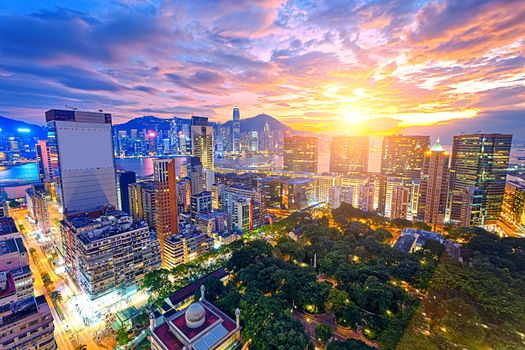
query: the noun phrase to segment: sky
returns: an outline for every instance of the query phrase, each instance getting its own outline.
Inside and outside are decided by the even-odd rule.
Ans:
[[[336,134],[447,133],[484,131],[513,132],[525,138],[525,0],[489,1],[461,0],[426,1],[390,0],[353,1],[273,1],[141,1],[137,0],[43,1],[1,0],[0,5],[0,115],[43,125],[45,109],[69,106],[84,110],[102,110],[112,113],[116,124],[145,114],[163,117],[202,115],[217,121],[230,120],[233,106],[240,106],[242,118],[266,113],[299,130]]]

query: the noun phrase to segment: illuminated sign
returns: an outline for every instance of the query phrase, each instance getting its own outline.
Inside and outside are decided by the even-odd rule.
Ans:
[[[21,133],[29,133],[30,131],[30,129],[28,128],[18,128],[17,131]]]

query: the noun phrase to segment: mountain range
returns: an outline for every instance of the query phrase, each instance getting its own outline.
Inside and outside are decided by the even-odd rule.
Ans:
[[[171,119],[161,118],[153,116],[144,116],[142,117],[134,118],[122,124],[116,124],[115,127],[118,130],[125,130],[129,132],[131,129],[144,130],[142,129],[150,130],[167,131],[170,127]],[[270,128],[273,131],[279,130],[286,131],[293,130],[278,120],[266,114],[260,114],[253,117],[241,119],[241,132],[262,131],[267,122]],[[232,119],[220,125],[223,127],[231,127],[232,123]],[[215,125],[219,125],[218,123],[210,123]]]
[[[27,123],[26,122],[1,116],[0,117],[0,131],[5,134],[12,135],[18,134],[22,129],[24,134],[36,137],[39,139],[47,139],[47,131],[45,127],[33,124]]]

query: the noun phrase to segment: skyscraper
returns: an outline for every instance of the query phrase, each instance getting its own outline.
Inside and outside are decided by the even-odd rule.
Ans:
[[[54,177],[53,169],[56,169],[57,165],[57,161],[56,157],[57,156],[53,157],[50,151],[46,140],[39,140],[35,146],[36,151],[37,161],[39,172],[39,177],[41,182],[51,182]]]
[[[284,138],[284,162],[283,160],[284,170],[296,172],[302,172],[317,173],[318,161],[318,137],[296,136],[289,136]]]
[[[239,153],[240,151],[240,134],[241,130],[240,125],[240,112],[239,108],[234,108],[233,110],[233,114],[232,135],[232,149],[233,153]]]
[[[129,190],[128,186],[136,182],[136,173],[131,171],[124,171],[117,174],[120,209],[126,213],[130,214]]]
[[[155,212],[157,237],[159,241],[161,250],[161,255],[163,267],[166,266],[165,249],[165,241],[171,236],[178,233],[178,218],[176,193],[177,191],[176,184],[175,159],[153,159],[154,173],[155,199]]]
[[[128,187],[130,213],[133,220],[145,220],[150,228],[154,228],[156,223],[155,214],[155,187],[153,181],[146,181],[148,182],[131,183]]]
[[[345,136],[343,137],[334,137],[331,143],[330,166],[330,172],[345,175],[360,173],[366,173],[368,169],[369,139],[367,136]]]
[[[191,182],[191,194],[193,195],[198,194],[202,192],[206,189],[206,182],[203,167],[200,158],[196,157],[189,157],[187,164],[187,173],[189,178]]]
[[[48,141],[49,151],[57,156],[58,162],[57,176],[58,198],[63,208],[64,213],[71,214],[90,211],[110,205],[116,208],[118,204],[111,127],[111,114],[52,109],[46,112],[46,121],[48,125]]]
[[[214,143],[213,139],[214,135],[213,128],[208,122],[208,118],[204,117],[193,116],[191,130],[192,156],[200,158],[203,169],[207,169],[214,170],[214,151],[213,147]]]
[[[490,221],[495,221],[499,219],[503,200],[508,165],[512,141],[512,134],[473,134],[454,136],[453,147],[451,165],[451,221],[469,225],[482,225]]]
[[[439,138],[436,143],[432,146],[430,150],[425,153],[424,157],[423,166],[420,178],[420,197],[418,203],[417,215],[418,219],[432,225],[439,225],[444,223],[447,205],[449,178],[449,163],[450,157],[440,143]]]
[[[430,140],[430,136],[410,136],[395,135],[391,136],[385,136],[383,140],[381,168],[381,173],[384,175],[397,178],[401,180],[409,181],[419,179],[423,163],[424,154],[429,149]]]

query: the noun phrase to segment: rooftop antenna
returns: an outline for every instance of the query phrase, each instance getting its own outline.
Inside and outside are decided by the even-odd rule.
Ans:
[[[78,108],[66,105],[65,106],[66,109],[72,109],[70,110],[76,111]]]

